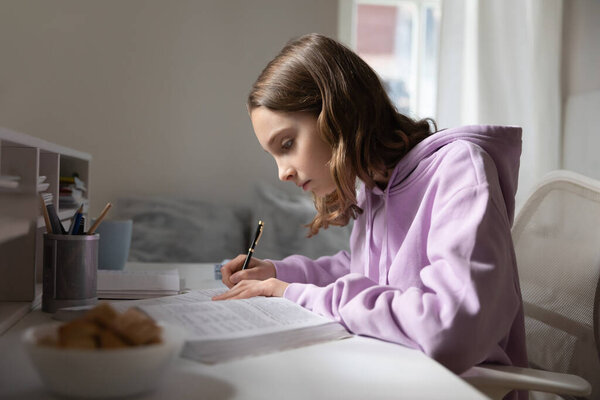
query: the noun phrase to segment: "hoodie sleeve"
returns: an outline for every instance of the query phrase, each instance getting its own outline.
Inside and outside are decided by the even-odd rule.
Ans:
[[[267,260],[274,263],[276,270],[276,278],[286,282],[310,283],[319,286],[324,286],[333,282],[341,276],[348,274],[350,267],[350,257],[348,251],[341,251],[332,256],[324,256],[314,260],[304,256],[298,255],[292,255],[280,261]]]
[[[431,217],[426,239],[426,250],[429,263],[419,270],[416,281],[410,287],[394,281],[383,287],[359,274],[348,274],[323,287],[312,284],[290,284],[283,296],[317,313],[339,321],[355,334],[370,336],[421,350],[453,371],[458,373],[489,358],[490,354],[498,354],[497,348],[507,336],[520,305],[519,290],[514,278],[515,263],[509,224],[503,204],[492,198],[487,182],[474,186],[465,188],[449,196],[435,199],[430,209]],[[406,261],[395,257],[389,270],[401,268]]]

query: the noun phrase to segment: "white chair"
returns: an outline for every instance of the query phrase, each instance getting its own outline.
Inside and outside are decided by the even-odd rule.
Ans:
[[[512,230],[524,306],[528,357],[531,368],[486,365],[474,367],[461,375],[464,379],[494,399],[500,399],[511,390],[524,390],[554,393],[567,398],[571,396],[600,400],[600,182],[572,172],[562,170],[549,173],[537,187],[520,211]]]

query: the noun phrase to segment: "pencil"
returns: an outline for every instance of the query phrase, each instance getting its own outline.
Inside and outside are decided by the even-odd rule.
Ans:
[[[47,234],[52,234],[53,232],[50,221],[48,213],[45,202],[41,194],[40,193],[40,198],[42,209],[42,213],[44,218]]]
[[[97,218],[95,222],[89,230],[87,235],[93,235],[95,231],[106,215],[109,210],[112,206],[113,205],[109,202],[105,207],[98,218]]]

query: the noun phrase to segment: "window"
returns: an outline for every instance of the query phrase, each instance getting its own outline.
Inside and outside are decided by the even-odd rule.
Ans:
[[[349,23],[351,27],[350,36],[350,45],[379,75],[390,97],[400,112],[419,118],[435,117],[437,74],[437,60],[440,17],[440,0],[354,0],[350,2],[341,1],[340,3],[352,4],[352,10],[340,10],[340,25]]]

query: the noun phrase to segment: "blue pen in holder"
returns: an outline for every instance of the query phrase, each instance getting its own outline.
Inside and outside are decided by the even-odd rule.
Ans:
[[[74,235],[46,234],[42,235],[44,240],[43,253],[43,283],[42,306],[43,311],[52,313],[61,308],[88,305],[94,305],[97,301],[97,276],[99,235]]]

